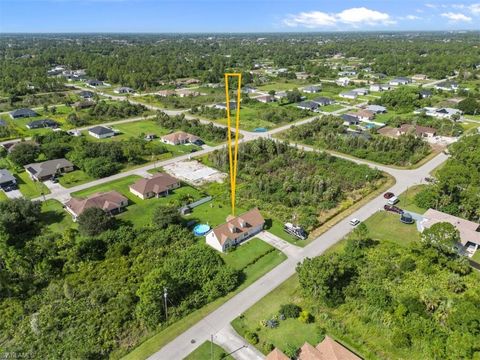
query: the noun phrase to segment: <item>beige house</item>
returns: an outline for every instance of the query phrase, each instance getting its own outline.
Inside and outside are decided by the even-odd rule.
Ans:
[[[65,210],[71,214],[74,221],[76,221],[81,214],[88,208],[92,208],[92,207],[101,209],[110,215],[114,215],[123,211],[128,204],[128,199],[121,194],[115,191],[110,191],[108,192],[96,193],[86,198],[71,198],[64,206]]]
[[[162,97],[166,97],[176,95],[176,92],[173,90],[161,90],[157,92],[157,95]]]
[[[203,145],[203,142],[200,137],[181,131],[177,132],[175,132],[161,137],[161,141],[167,144],[174,145],[191,144],[200,145],[198,146]]]
[[[180,97],[189,97],[187,96],[195,97],[201,95],[200,92],[189,89],[178,89],[177,91],[176,89],[176,94]]]
[[[130,192],[142,199],[146,199],[150,198],[155,197],[167,196],[171,190],[181,187],[180,181],[176,178],[168,174],[164,173],[158,173],[149,178],[143,178],[138,180],[133,184],[129,188]]]
[[[467,220],[445,213],[432,209],[428,209],[423,215],[423,219],[420,224],[422,229],[429,228],[436,223],[445,222],[452,224],[459,232],[461,241],[461,245],[468,248],[469,247],[473,248],[474,253],[480,246],[480,224]]]
[[[349,350],[345,347],[328,336],[325,336],[324,340],[315,347],[306,342],[301,348],[296,358],[298,360],[361,360],[361,358]],[[290,358],[286,356],[283,352],[276,348],[266,356],[265,360],[289,360]]]
[[[58,175],[64,173],[70,172],[74,170],[74,165],[69,161],[63,158],[55,159],[42,162],[29,164],[24,167],[26,171],[33,180],[40,181],[44,181],[49,180]]]
[[[426,137],[431,138],[435,136],[436,134],[436,129],[434,128],[415,125],[407,124],[403,124],[399,129],[398,127],[397,134],[398,136],[406,134],[414,134],[418,137]]]
[[[210,246],[219,251],[224,252],[229,248],[237,245],[254,235],[262,231],[265,223],[265,220],[258,209],[255,208],[237,217],[227,218],[227,222],[218,226],[206,235],[206,243]]]

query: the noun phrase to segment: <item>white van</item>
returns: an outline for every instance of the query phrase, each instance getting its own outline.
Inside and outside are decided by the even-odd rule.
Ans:
[[[388,205],[392,205],[392,206],[399,202],[399,199],[395,196],[391,197],[390,199],[388,199],[387,203]]]

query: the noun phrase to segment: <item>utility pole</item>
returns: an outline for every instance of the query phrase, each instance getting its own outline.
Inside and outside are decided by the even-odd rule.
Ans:
[[[164,287],[164,300],[165,312],[166,322],[168,322],[168,315],[167,302],[167,298],[168,294],[167,289],[168,288]]]

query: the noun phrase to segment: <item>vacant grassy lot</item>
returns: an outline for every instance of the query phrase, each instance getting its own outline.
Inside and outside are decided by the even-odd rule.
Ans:
[[[17,184],[20,191],[25,197],[30,199],[38,197],[45,194],[49,194],[50,191],[42,182],[34,181],[31,179],[26,171],[22,171],[15,174],[17,178]]]
[[[206,341],[184,359],[185,360],[233,360],[232,356],[226,356],[226,351],[222,348],[214,343],[210,342],[211,341]]]
[[[226,264],[230,265],[233,269],[242,270],[248,266],[256,261],[263,256],[275,250],[272,246],[257,238],[253,238],[230,252],[222,255],[223,258]]]
[[[68,188],[89,182],[94,180],[95,179],[91,177],[81,170],[74,170],[74,171],[67,173],[64,174],[60,177],[59,182],[62,186]]]
[[[390,241],[402,245],[406,245],[411,242],[420,240],[420,235],[415,224],[403,224],[400,220],[400,215],[384,211],[379,211],[365,221],[369,231],[369,235],[372,239]]]
[[[136,227],[142,227],[147,226],[151,223],[153,214],[157,206],[162,205],[172,205],[180,207],[182,205],[199,199],[205,196],[200,191],[192,187],[185,185],[172,191],[168,196],[159,198],[154,198],[143,200],[129,192],[129,186],[142,177],[132,175],[124,178],[103,184],[73,193],[72,196],[79,197],[86,197],[94,193],[115,190],[127,197],[129,200],[129,205],[125,212],[117,216],[118,219],[131,223]]]

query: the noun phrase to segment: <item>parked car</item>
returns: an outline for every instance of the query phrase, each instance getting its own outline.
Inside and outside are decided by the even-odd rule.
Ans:
[[[399,199],[395,196],[391,197],[389,200],[388,198],[387,204],[390,205],[394,205],[399,202]]]
[[[284,226],[284,231],[287,233],[300,239],[303,240],[307,239],[308,235],[306,231],[302,228],[299,226],[294,225],[291,223],[285,223]]]
[[[400,221],[405,224],[413,224],[415,221],[410,213],[406,212],[404,212],[401,216]]]
[[[404,210],[396,206],[392,205],[384,205],[384,210],[386,211],[393,212],[399,214],[403,214],[404,212]]]
[[[360,220],[356,218],[352,218],[349,222],[350,225],[353,226],[357,226],[360,222]]]
[[[425,177],[425,181],[431,183],[435,182],[435,179],[432,177]]]
[[[58,183],[59,182],[59,178],[57,177],[52,177],[51,181],[53,182],[51,183]]]
[[[17,189],[17,186],[15,185],[11,185],[3,187],[3,189],[5,192],[9,192]]]
[[[385,199],[389,199],[395,196],[394,193],[390,192],[387,192],[383,195]]]

